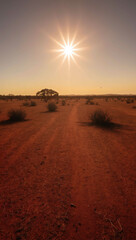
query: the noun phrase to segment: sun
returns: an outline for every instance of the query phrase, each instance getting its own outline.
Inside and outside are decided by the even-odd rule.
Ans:
[[[71,59],[76,65],[78,65],[76,59],[77,58],[81,58],[80,53],[84,48],[80,46],[82,42],[85,39],[79,40],[81,41],[76,41],[76,32],[72,38],[71,40],[68,33],[67,37],[66,39],[61,31],[60,31],[61,41],[57,41],[55,38],[51,37],[50,38],[57,44],[58,48],[52,49],[51,51],[59,54],[57,55],[56,59],[63,57],[62,58],[62,64],[67,60],[68,62],[69,67]]]
[[[72,46],[68,44],[64,47],[64,54],[67,56],[72,56],[72,55],[74,52],[73,46]]]
[[[70,43],[68,38],[67,42],[65,39],[63,44],[59,42],[57,42],[60,47],[59,49],[56,49],[53,51],[61,53],[58,55],[58,58],[62,56],[63,56],[63,62],[67,59],[68,59],[68,63],[70,63],[70,59],[72,59],[75,63],[75,57],[73,56],[79,56],[76,52],[80,50],[76,48],[76,44],[77,46],[76,42],[75,45],[72,40]]]

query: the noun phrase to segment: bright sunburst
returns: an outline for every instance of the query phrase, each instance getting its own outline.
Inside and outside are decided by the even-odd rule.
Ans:
[[[83,40],[83,39],[79,41],[76,42],[75,40],[76,38],[76,34],[74,34],[74,35],[71,41],[70,42],[69,33],[67,39],[65,39],[61,31],[60,30],[61,42],[58,41],[54,38],[50,37],[58,46],[58,48],[51,50],[54,52],[58,53],[57,57],[55,58],[57,59],[61,57],[62,57],[62,64],[67,60],[68,60],[68,64],[70,67],[70,60],[72,59],[75,64],[77,65],[76,57],[79,58],[81,57],[79,53],[81,51],[85,48],[81,47],[80,46],[80,45]]]

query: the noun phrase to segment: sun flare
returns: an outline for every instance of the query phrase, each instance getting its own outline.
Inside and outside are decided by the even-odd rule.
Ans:
[[[65,39],[61,31],[60,30],[61,42],[58,41],[54,38],[50,37],[58,46],[58,48],[54,49],[52,49],[52,52],[58,53],[57,57],[55,58],[57,59],[61,57],[62,57],[62,64],[66,61],[64,60],[68,60],[68,64],[70,67],[70,60],[72,59],[75,64],[78,65],[76,59],[77,58],[81,58],[80,53],[79,55],[80,51],[84,50],[84,48],[80,46],[81,42],[85,39],[79,40],[81,41],[76,41],[76,35],[75,33],[72,39],[73,40],[70,40],[69,35],[69,33],[67,39]]]

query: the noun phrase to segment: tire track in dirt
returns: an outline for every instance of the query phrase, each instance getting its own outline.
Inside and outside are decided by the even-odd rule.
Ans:
[[[75,145],[79,151],[76,150],[72,160],[75,164],[75,172],[73,180],[74,188],[73,194],[75,203],[78,207],[74,210],[72,223],[68,229],[69,234],[67,239],[114,239],[114,235],[118,234],[120,238],[118,239],[133,239],[136,234],[133,224],[133,220],[135,220],[133,212],[135,208],[134,199],[130,199],[131,192],[128,192],[128,187],[129,183],[126,184],[118,169],[118,165],[113,163],[115,154],[120,155],[122,160],[126,153],[123,145],[118,145],[118,136],[111,132],[108,139],[108,134],[102,130],[89,127],[82,127],[82,129],[75,125],[72,131],[73,135],[71,146]],[[109,218],[115,223],[120,216],[124,227],[124,238],[122,237],[123,233],[113,231],[113,227],[109,221],[108,225],[104,219]],[[75,123],[79,121],[78,117],[75,110],[75,116],[71,117],[71,121],[75,120]],[[133,185],[131,191],[135,189]],[[128,169],[124,169],[126,173]],[[100,214],[96,214],[97,210]],[[128,159],[131,158],[127,155]],[[80,220],[80,219],[82,219],[82,224]],[[118,161],[119,163],[119,156]]]
[[[70,156],[72,163],[73,173],[72,180],[71,201],[70,222],[67,228],[67,231],[64,239],[72,240],[77,239],[92,239],[90,238],[95,232],[94,213],[90,214],[89,210],[89,206],[92,204],[94,196],[92,195],[90,200],[89,195],[89,185],[88,181],[89,177],[90,179],[91,187],[94,188],[94,187],[92,183],[93,179],[91,179],[91,175],[88,171],[90,168],[90,164],[91,160],[90,153],[86,147],[84,140],[86,140],[86,136],[84,135],[81,136],[81,130],[78,126],[77,123],[79,120],[77,114],[77,109],[78,108],[74,107],[74,110],[71,115],[70,118],[68,134],[67,138],[69,139],[70,145]],[[85,160],[89,159],[89,162]],[[90,231],[90,225],[92,229]],[[93,188],[92,191],[93,193]]]
[[[133,228],[133,223],[136,222],[136,218],[134,214],[134,211],[136,211],[136,206],[135,201],[136,195],[135,191],[136,179],[134,175],[136,169],[131,169],[131,163],[133,167],[134,166],[133,162],[135,158],[133,158],[134,150],[132,155],[130,151],[120,142],[119,141],[119,137],[117,136],[113,134],[112,139],[109,135],[102,137],[104,138],[104,142],[107,142],[107,147],[111,145],[110,149],[108,148],[105,149],[105,155],[103,151],[103,158],[107,156],[105,163],[105,165],[107,169],[108,174],[105,173],[105,186],[107,189],[107,199],[111,199],[110,201],[111,205],[110,208],[112,207],[114,212],[116,212],[112,215],[120,216],[121,221],[122,221],[125,239],[130,239],[130,235],[132,239],[133,239],[136,234],[136,231],[134,227]],[[118,137],[118,149],[117,146],[117,137]],[[102,147],[100,143],[99,144],[100,148]],[[110,189],[111,187],[112,191]],[[136,153],[135,156],[136,158]]]
[[[59,122],[56,123],[56,127],[54,127],[54,137],[50,143],[50,140],[48,145],[44,143],[44,135],[41,141],[41,147],[43,150],[42,156],[46,156],[45,162],[42,166],[42,171],[40,171],[40,178],[42,178],[42,182],[41,182],[39,187],[40,191],[40,195],[44,199],[42,200],[46,206],[43,212],[43,215],[38,214],[35,220],[31,229],[28,234],[28,239],[33,236],[34,240],[36,235],[41,239],[52,239],[62,237],[68,220],[68,213],[67,208],[69,196],[70,178],[71,173],[70,170],[70,161],[68,147],[66,142],[67,124],[69,117],[72,108],[70,108],[70,112],[67,113],[62,116]],[[39,182],[39,177],[38,172],[35,180]],[[61,127],[63,122],[63,128]],[[41,220],[42,218],[42,222],[40,225]],[[41,237],[41,232],[43,233]]]
[[[50,182],[50,174],[46,174],[49,172],[44,168],[49,168],[45,165],[52,159],[53,155],[50,154],[54,148],[54,151],[58,151],[58,145],[56,147],[56,139],[60,139],[60,142],[58,140],[58,144],[60,144],[63,136],[63,130],[62,125],[63,121],[67,120],[71,107],[68,112],[64,113],[64,117],[59,116],[48,125],[48,129],[42,128],[39,135],[34,138],[34,140],[28,142],[30,149],[33,149],[33,151],[29,151],[28,144],[25,145],[25,148],[19,150],[18,154],[10,166],[10,160],[7,168],[8,172],[7,180],[4,176],[3,182],[7,182],[8,189],[8,198],[7,193],[6,185],[3,189],[3,198],[1,202],[5,202],[5,212],[9,209],[10,216],[8,216],[9,227],[10,233],[7,237],[7,239],[15,238],[14,232],[18,229],[23,229],[20,234],[23,238],[28,239],[37,239],[40,232],[40,239],[45,239],[44,235],[49,236],[50,227],[48,222],[51,222],[51,216],[54,217],[55,215],[52,211],[52,207],[49,207],[50,201],[48,195],[49,188]],[[62,210],[59,210],[58,222],[57,229],[59,224],[59,223],[65,217],[61,215]],[[14,215],[14,224],[10,224]],[[60,153],[60,154],[64,155],[63,148]],[[46,155],[45,161],[43,163],[43,157]],[[52,168],[56,169],[56,166],[53,165]],[[47,229],[45,232],[45,225],[47,225]],[[58,193],[56,193],[56,198],[58,198]],[[60,178],[61,183],[63,178]],[[3,214],[3,220],[4,218],[4,212]],[[41,237],[41,231],[43,234]],[[63,206],[66,204],[64,202]],[[20,211],[21,207],[23,209]],[[3,228],[5,228],[2,223]],[[17,235],[19,238],[19,233]]]
[[[14,140],[11,144],[11,141],[10,144],[9,148],[3,151],[3,156],[1,151],[1,159],[5,160],[4,161],[4,165],[9,164],[8,165],[8,169],[12,164],[13,162],[11,161],[16,161],[23,152],[25,152],[28,148],[31,149],[31,145],[35,142],[36,142],[36,139],[41,138],[42,135],[46,133],[46,131],[49,127],[49,130],[55,121],[57,116],[57,115],[51,116],[54,118],[51,118],[47,125],[39,127],[41,128],[39,129],[32,129],[30,134],[30,131],[28,136],[28,133],[22,135],[22,137],[19,136],[19,140],[15,139]],[[7,143],[5,147],[7,148]],[[17,134],[16,137],[17,139]],[[5,163],[6,160],[6,164]],[[10,164],[9,162],[10,160]],[[14,160],[11,160],[12,159]]]
[[[8,147],[12,147],[11,151],[13,150],[14,152],[14,148],[18,149],[19,146],[23,139],[24,142],[28,140],[29,139],[27,139],[29,135],[34,134],[34,130],[36,132],[38,132],[43,125],[43,121],[46,127],[47,124],[48,126],[48,122],[50,119],[50,114],[47,114],[43,112],[38,112],[38,114],[36,110],[36,113],[32,111],[30,111],[29,116],[30,114],[30,118],[27,118],[26,121],[19,123],[21,122],[13,123],[9,123],[5,121],[5,123],[1,123],[0,127],[1,133],[0,131],[0,136],[2,136],[2,138],[0,141],[0,148],[1,154],[3,149],[6,153],[9,150]],[[26,110],[23,106],[22,109],[26,111]],[[39,117],[40,117],[42,121],[39,121]],[[42,111],[41,106],[39,106],[41,111]],[[27,109],[27,113],[28,115],[28,110],[30,110],[31,109]],[[45,114],[46,118],[43,117]],[[22,131],[22,127],[23,129],[25,131]],[[12,144],[11,146],[11,142],[12,140]],[[29,123],[33,122],[32,123],[32,124]],[[16,137],[15,135],[16,132]],[[34,117],[33,115],[34,113]],[[32,119],[33,118],[35,119]],[[1,157],[2,159],[2,156]]]

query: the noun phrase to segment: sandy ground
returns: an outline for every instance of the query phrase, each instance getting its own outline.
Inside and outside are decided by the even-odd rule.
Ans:
[[[84,100],[77,101],[71,100],[69,105],[63,106],[59,105],[57,112],[51,113],[46,112],[45,103],[38,101],[36,107],[22,107],[22,101],[16,101],[10,102],[0,101],[0,169],[0,240],[79,240],[136,240],[136,127],[136,109],[132,109],[132,104],[128,104],[120,102],[106,102],[103,100],[99,100],[99,106],[93,105],[86,105]],[[100,107],[108,111],[111,115],[114,122],[122,125],[114,129],[104,129],[89,125],[88,117],[91,112]],[[1,122],[7,119],[7,111],[12,108],[20,106],[27,111],[27,121],[12,124],[8,124]]]

